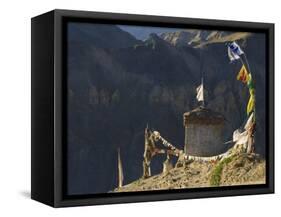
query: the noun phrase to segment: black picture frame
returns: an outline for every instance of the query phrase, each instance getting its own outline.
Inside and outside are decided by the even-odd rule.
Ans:
[[[245,195],[274,193],[274,24],[266,23],[228,21],[155,16],[108,13],[64,10],[54,10],[42,15],[32,18],[31,40],[32,62],[31,66],[32,92],[32,120],[31,169],[32,174],[31,179],[31,198],[54,207],[61,207],[136,202],[182,199],[215,197]],[[165,26],[211,29],[221,30],[257,32],[262,32],[266,34],[267,52],[267,99],[267,142],[266,158],[268,163],[266,165],[266,184],[262,185],[236,186],[172,190],[166,190],[146,192],[111,193],[93,195],[73,196],[67,196],[65,193],[65,179],[66,175],[65,164],[65,127],[66,120],[65,115],[66,99],[65,94],[65,79],[67,75],[65,67],[66,49],[64,38],[65,34],[65,22],[74,20],[85,21],[89,22],[93,21],[103,23]]]

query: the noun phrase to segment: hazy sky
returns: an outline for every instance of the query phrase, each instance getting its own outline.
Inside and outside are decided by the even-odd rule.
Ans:
[[[121,29],[128,32],[137,38],[137,39],[144,40],[148,38],[149,34],[154,33],[159,34],[167,32],[174,32],[182,29],[174,28],[156,27],[142,26],[124,25],[118,25]]]

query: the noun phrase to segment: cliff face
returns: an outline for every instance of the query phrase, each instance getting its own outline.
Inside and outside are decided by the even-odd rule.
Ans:
[[[73,24],[69,26],[68,51],[68,168],[69,179],[68,188],[70,194],[104,193],[115,188],[117,184],[117,147],[120,147],[125,179],[125,184],[137,179],[142,175],[142,158],[144,146],[144,129],[147,124],[152,128],[157,130],[178,148],[183,149],[184,139],[183,113],[189,111],[198,106],[195,97],[195,89],[201,79],[201,72],[204,73],[207,106],[213,110],[221,113],[228,119],[224,132],[225,141],[230,139],[233,131],[239,127],[246,118],[246,105],[249,97],[246,87],[235,79],[241,66],[239,62],[230,65],[227,55],[227,50],[224,43],[210,43],[206,46],[199,47],[187,46],[176,46],[156,34],[152,34],[147,40],[143,42],[136,39],[128,33],[115,26],[86,24],[82,26]],[[263,35],[255,34],[240,40],[242,47],[247,55],[256,84],[257,106],[257,127],[256,152],[263,154],[265,149],[265,131],[264,127],[265,119],[265,39]],[[162,167],[163,157],[159,156],[152,161],[152,174],[160,173]],[[205,32],[204,43],[209,41],[205,38],[210,35]],[[217,38],[214,32],[212,37]]]

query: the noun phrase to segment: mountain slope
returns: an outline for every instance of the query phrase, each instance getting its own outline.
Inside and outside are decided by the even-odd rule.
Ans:
[[[164,40],[171,44],[175,46],[186,46],[198,48],[199,47],[203,47],[209,44],[218,43],[223,43],[227,42],[232,41],[244,40],[250,36],[252,34],[245,32],[234,32],[216,31],[212,31],[192,30],[178,30],[180,31],[163,33],[162,32],[161,36]]]

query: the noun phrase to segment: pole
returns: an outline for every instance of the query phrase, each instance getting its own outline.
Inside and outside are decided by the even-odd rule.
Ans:
[[[202,76],[201,80],[202,86],[202,90],[203,96],[202,107],[205,107],[205,103],[204,90],[204,84],[203,73],[202,71]]]
[[[205,107],[205,103],[204,90],[204,71],[202,65],[203,65],[202,61],[203,63],[202,58],[202,50],[200,50],[200,66],[201,80],[202,90],[203,96],[202,107]]]
[[[121,159],[120,152],[120,148],[118,148],[118,186],[119,188],[123,186],[123,171]]]
[[[250,134],[249,140],[247,146],[248,146],[247,149],[247,153],[249,154],[253,152],[254,150],[254,141],[255,125],[255,121],[254,121],[252,128],[251,128],[249,132]],[[246,54],[244,53],[240,55],[240,58],[239,58],[242,64],[243,65],[245,66],[247,71],[251,76],[252,81],[253,83],[253,78],[250,68],[247,58]],[[255,105],[254,106],[253,110],[254,120],[255,120]],[[253,90],[254,88],[254,83],[253,85]],[[254,99],[255,97],[255,92],[254,94]],[[249,87],[248,88],[249,90]]]

